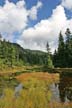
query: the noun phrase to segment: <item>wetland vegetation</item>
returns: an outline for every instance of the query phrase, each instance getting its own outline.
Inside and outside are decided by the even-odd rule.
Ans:
[[[45,72],[47,73],[43,72],[37,72],[39,73],[34,72],[32,73],[24,73],[20,75],[16,76],[12,76],[12,78],[10,79],[11,76],[3,77],[5,76],[0,76],[0,108],[59,108],[57,107],[62,108],[72,108],[72,102],[71,104],[72,98],[72,81],[71,77],[69,77],[65,75],[58,76],[60,75],[58,74],[52,74]]]
[[[0,35],[0,108],[72,108],[72,66],[72,37],[71,33],[69,29],[67,29],[66,32],[66,39],[65,43],[64,40],[61,32],[60,31],[59,38],[59,43],[58,48],[53,55],[52,53],[51,55],[48,41],[46,45],[47,52],[37,51],[28,50],[24,49],[20,46],[17,44],[8,42],[5,40],[2,41]]]

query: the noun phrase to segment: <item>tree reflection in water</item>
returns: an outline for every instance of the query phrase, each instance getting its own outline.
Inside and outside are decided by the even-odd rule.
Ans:
[[[10,77],[8,76],[0,76],[0,98],[3,97],[5,88],[10,88],[14,90],[17,85],[19,85],[19,82],[14,78],[10,79]]]
[[[59,93],[61,102],[63,102],[70,101],[71,103],[72,99],[72,73],[61,73],[60,76],[59,90]]]

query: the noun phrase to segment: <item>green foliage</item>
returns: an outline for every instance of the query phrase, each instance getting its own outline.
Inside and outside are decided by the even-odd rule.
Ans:
[[[48,42],[47,43],[46,47],[47,51],[47,60],[46,64],[48,68],[53,68],[54,67],[52,62],[51,53],[50,55],[50,50]]]
[[[72,35],[69,29],[67,29],[66,32],[66,36],[65,49],[65,53],[67,61],[66,66],[68,67],[72,67]]]
[[[64,67],[65,63],[65,46],[63,37],[61,32],[60,31],[59,38],[58,51],[58,63],[59,67]]]
[[[7,67],[11,66],[10,67],[16,66],[31,65],[43,65],[46,70],[49,68],[53,68],[54,66],[57,67],[72,67],[72,35],[69,29],[67,29],[65,34],[66,34],[65,42],[63,36],[61,32],[59,34],[58,49],[54,51],[56,52],[54,54],[52,57],[52,53],[51,55],[50,50],[48,42],[47,43],[46,45],[47,53],[40,51],[35,51],[22,48],[21,46],[15,43],[11,43],[6,41],[5,38],[2,42],[2,37],[0,34],[0,69],[1,69],[7,66]]]
[[[65,35],[66,33],[66,36],[65,41],[64,41],[62,33],[60,31],[59,38],[58,47],[57,52],[55,49],[55,52],[53,56],[53,60],[55,67],[72,67],[72,35],[69,29],[67,27],[66,31]]]
[[[3,42],[1,39],[0,42],[0,65],[1,63],[0,68],[2,64],[3,67],[3,65],[6,66],[6,65],[11,67],[16,66],[31,65],[43,65],[45,62],[46,57],[46,53],[39,51],[35,51],[23,49],[22,47],[17,44],[8,42],[4,39]]]
[[[51,57],[52,56],[48,55],[48,68],[54,68]]]

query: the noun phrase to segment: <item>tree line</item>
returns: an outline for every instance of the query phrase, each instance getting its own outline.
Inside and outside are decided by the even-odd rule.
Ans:
[[[11,42],[4,40],[6,39],[2,40],[2,35],[0,35],[0,68],[7,66],[10,67],[16,66],[31,65],[41,65],[45,64],[46,56],[47,58],[47,53],[40,51],[35,51],[27,49],[22,48],[21,46],[15,43],[11,43]]]
[[[35,51],[27,49],[22,48],[21,46],[15,43],[11,43],[11,42],[4,40],[6,39],[2,40],[2,35],[0,35],[0,67],[8,66],[12,67],[13,66],[31,65],[44,65],[46,69],[47,68],[59,67],[63,68],[61,67],[72,67],[72,36],[71,32],[69,28],[67,28],[65,33],[66,37],[64,39],[64,36],[63,36],[61,31],[60,30],[58,42],[58,47],[55,51],[54,54],[51,54],[48,42],[47,41],[46,46],[47,52],[37,51]]]
[[[61,30],[59,34],[58,47],[55,51],[53,57],[53,62],[55,67],[72,67],[72,36],[71,32],[69,28],[67,28],[65,34],[66,35],[64,40],[64,35],[63,37]]]

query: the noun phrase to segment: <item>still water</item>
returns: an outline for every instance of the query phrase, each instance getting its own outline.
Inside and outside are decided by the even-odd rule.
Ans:
[[[52,97],[52,101],[63,102],[72,102],[72,74],[71,73],[67,74],[63,74],[65,73],[61,74],[60,75],[60,81],[58,83],[54,83],[51,85]]]
[[[68,102],[72,102],[72,74],[60,74],[60,80],[59,81],[54,83],[54,82],[50,85],[50,89],[52,94],[51,101],[54,102],[54,101],[61,102],[65,102],[63,103]],[[7,76],[3,77],[5,76],[0,76],[0,97],[1,99],[4,95],[4,89],[6,88],[10,88],[14,90],[15,94],[16,97],[20,95],[19,94],[20,90],[24,89],[24,86],[18,81],[14,78],[11,79],[11,78]]]

